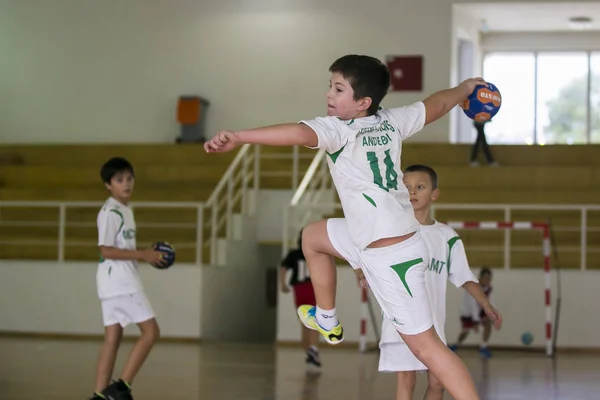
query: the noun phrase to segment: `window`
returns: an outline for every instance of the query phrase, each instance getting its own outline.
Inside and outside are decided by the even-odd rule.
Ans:
[[[537,68],[537,102],[536,107],[537,114],[536,135],[538,144],[587,144],[587,103],[588,81],[588,55],[584,53],[542,53],[538,55]]]
[[[600,53],[592,53],[590,59],[591,90],[590,93],[590,131],[591,135],[590,140],[593,143],[600,143]]]
[[[486,125],[486,135],[490,143],[517,144],[575,144],[600,143],[600,53],[572,52],[523,52],[519,53],[492,53],[485,55],[483,65],[483,75],[485,79],[497,85],[503,97],[502,108],[490,124]]]
[[[502,108],[490,123],[486,124],[486,136],[489,143],[518,144],[530,144],[534,142],[535,89],[535,57],[533,53],[495,53],[485,57],[483,69],[485,79],[497,86],[501,93],[503,99]]]

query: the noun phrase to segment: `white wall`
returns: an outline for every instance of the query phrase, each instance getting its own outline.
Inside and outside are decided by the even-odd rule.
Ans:
[[[202,323],[202,338],[209,340],[221,340],[251,342],[273,342],[275,335],[275,328],[276,320],[275,309],[267,303],[267,269],[273,265],[264,265],[260,264],[259,247],[256,240],[257,225],[254,217],[242,217],[243,222],[239,225],[240,231],[233,228],[233,239],[223,242],[224,264],[215,267],[204,266],[202,276],[202,306],[200,310]]]
[[[100,308],[95,289],[95,263],[20,262],[1,261],[0,269],[0,331],[82,334],[102,334],[102,327]],[[243,310],[249,299],[264,299],[263,270],[254,275],[248,271],[221,269],[222,275],[214,268],[209,271],[192,265],[181,264],[166,272],[143,267],[142,276],[146,291],[157,314],[164,337],[202,337],[201,316],[202,304],[224,292],[232,300],[233,308]],[[519,346],[521,333],[531,331],[535,337],[534,346],[543,346],[545,315],[543,298],[544,278],[542,270],[512,271],[494,270],[494,303],[503,314],[505,322],[502,330],[493,333],[491,345]],[[600,283],[600,271],[562,271],[562,308],[558,343],[559,347],[600,347],[600,318],[596,311],[596,289]],[[359,340],[360,292],[355,283],[354,275],[349,267],[338,268],[338,314],[345,327],[346,341],[353,342]],[[300,326],[293,306],[293,296],[279,293],[277,320],[277,341],[299,341]],[[449,286],[448,293],[448,314],[446,332],[450,341],[459,333],[458,307],[462,291]],[[231,289],[247,279],[256,279],[254,290],[246,293]],[[556,275],[553,274],[552,302],[556,301]],[[218,324],[219,317],[206,315],[212,325]],[[373,329],[369,326],[368,331],[369,341],[374,342]],[[127,328],[127,334],[137,334],[134,326]],[[471,336],[467,343],[477,343],[477,337]],[[212,290],[213,294],[203,292],[203,288]],[[379,308],[374,300],[375,310],[379,314]]]
[[[545,347],[544,275],[542,270],[507,271],[503,270],[494,270],[493,287],[494,285],[493,302],[504,316],[504,327],[499,331],[493,332],[490,345],[521,346],[520,340],[522,333],[529,331],[534,334],[533,347]],[[600,283],[600,271],[562,271],[562,306],[557,347],[580,348],[600,348],[600,317],[596,311],[596,289]],[[359,336],[360,310],[360,291],[356,287],[353,271],[348,267],[338,268],[337,312],[344,327],[346,340],[350,342],[358,341]],[[279,300],[277,340],[282,341],[298,341],[300,332],[294,308],[292,295],[279,294]],[[454,341],[460,330],[458,311],[463,291],[451,285],[448,289],[446,334],[450,342]],[[556,275],[553,274],[552,303],[556,302]],[[472,335],[466,340],[468,344],[479,343],[480,336]],[[374,342],[373,329],[369,324],[368,331],[369,341]]]
[[[285,207],[289,204],[294,192],[293,190],[269,190],[261,189],[258,195],[256,220],[257,228],[256,237],[261,242],[278,242],[282,240],[284,213]]]
[[[171,142],[179,132],[175,117],[176,98],[182,94],[199,94],[211,100],[207,131],[211,134],[221,127],[235,129],[323,115],[330,63],[348,52],[365,53],[382,58],[389,54],[423,54],[425,58],[425,94],[449,85],[450,0],[351,2],[345,0],[288,2],[270,0],[244,1],[179,1],[145,0],[86,2],[59,0],[44,2],[32,0],[0,0],[0,67],[0,143],[101,142]],[[448,120],[430,126],[416,139],[447,141]],[[385,104],[398,105],[423,99],[423,93],[390,94]],[[423,21],[427,21],[427,31],[415,38],[414,32],[421,31]]]
[[[368,2],[353,0],[304,1],[248,0],[211,1],[206,0],[168,1],[161,0],[95,1],[56,0],[52,1],[20,0],[0,0],[0,139],[0,143],[115,142],[171,142],[179,132],[175,117],[176,100],[180,94],[199,94],[211,101],[207,123],[209,136],[219,128],[235,129],[317,116],[324,113],[324,94],[329,76],[327,69],[334,59],[347,53],[366,53],[383,59],[387,55],[424,55],[424,93],[390,94],[383,105],[398,105],[420,100],[426,95],[449,86],[454,63],[451,54],[456,35],[452,30],[452,0],[375,0]],[[424,129],[413,141],[447,141],[451,119],[446,118]],[[517,0],[498,0],[508,4]],[[461,3],[475,3],[479,0],[468,0]]]
[[[56,262],[14,261],[2,260],[0,264],[0,331],[84,334],[103,334],[103,328],[101,311],[95,285],[97,263],[68,262],[61,264]],[[201,334],[200,312],[202,299],[201,294],[202,268],[194,265],[178,264],[169,270],[157,270],[147,266],[140,266],[141,275],[146,293],[157,316],[162,335],[166,337],[180,337],[199,338]],[[126,335],[137,334],[136,326],[129,326],[126,330]]]
[[[232,240],[225,243],[226,266],[217,267],[178,263],[168,270],[157,270],[145,264],[139,264],[145,291],[157,316],[163,337],[200,338],[210,340],[256,341],[271,342],[275,336],[275,309],[267,304],[267,265],[260,265],[255,237],[256,226],[252,218],[246,218],[242,227],[243,240]],[[103,333],[101,310],[96,289],[96,278],[97,264],[92,262],[68,262],[8,261],[0,261],[0,332],[12,332],[53,333],[73,335],[97,335]],[[126,335],[137,335],[138,331],[134,324],[126,328]]]
[[[481,41],[481,48],[483,52],[537,51],[596,51],[600,50],[600,32],[519,32],[507,33],[490,33],[482,36]]]
[[[286,207],[290,204],[294,191],[290,190],[271,190],[261,189],[258,196],[256,221],[257,227],[256,236],[259,242],[281,242],[283,238],[283,231],[285,212]],[[321,204],[332,204],[336,202],[335,193],[335,189],[329,189],[321,194]],[[295,242],[300,228],[289,225],[290,230],[289,234],[291,240]],[[297,221],[302,212],[292,215],[288,215],[288,219],[289,223]],[[336,210],[317,210],[326,214]],[[314,219],[318,219],[316,214]]]

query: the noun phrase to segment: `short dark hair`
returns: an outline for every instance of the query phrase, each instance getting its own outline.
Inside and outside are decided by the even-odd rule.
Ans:
[[[122,172],[129,171],[134,177],[134,171],[133,167],[129,161],[124,158],[120,157],[113,157],[106,162],[101,168],[100,175],[104,183],[110,184],[113,177],[117,174]]]
[[[480,278],[487,274],[488,275],[492,276],[492,270],[490,268],[486,267],[482,267],[482,268],[479,275],[480,277]]]
[[[409,166],[405,168],[404,172],[405,174],[411,172],[423,172],[427,173],[430,177],[432,183],[433,189],[437,189],[438,187],[438,178],[437,174],[434,169],[426,165],[416,164]]]
[[[329,71],[332,73],[339,73],[349,82],[353,89],[355,101],[366,97],[371,97],[372,103],[368,110],[369,115],[373,115],[378,111],[381,102],[386,95],[390,85],[390,74],[386,65],[376,58],[368,56],[351,54],[342,57],[338,59],[330,66]]]

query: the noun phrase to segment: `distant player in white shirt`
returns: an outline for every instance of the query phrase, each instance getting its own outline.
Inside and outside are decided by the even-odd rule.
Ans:
[[[95,392],[91,399],[124,400],[131,399],[131,383],[141,367],[159,335],[159,329],[154,312],[144,292],[137,265],[137,260],[143,260],[155,266],[162,262],[162,254],[152,249],[138,250],[136,246],[136,227],[132,209],[128,206],[134,187],[134,171],[132,165],[124,158],[112,158],[102,166],[100,175],[111,196],[107,199],[97,216],[98,244],[101,256],[97,272],[97,290],[101,305],[105,330],[105,340],[98,360]],[[136,323],[141,331],[141,335],[131,350],[119,380],[110,383],[124,327],[131,323]]]
[[[439,198],[438,179],[436,172],[430,167],[423,165],[411,165],[404,170],[403,182],[408,190],[415,215],[421,226],[421,234],[430,252],[430,261],[424,278],[432,309],[435,329],[441,340],[446,343],[444,328],[446,316],[446,292],[448,280],[456,286],[466,289],[465,295],[479,303],[485,312],[495,324],[498,329],[501,325],[502,318],[499,312],[492,306],[469,267],[463,243],[457,233],[450,227],[431,218],[431,204]],[[383,372],[397,372],[397,383],[396,400],[404,400],[413,399],[416,377],[415,371],[427,370],[427,368],[410,350],[388,318],[383,318],[380,345],[380,355],[379,370]],[[428,378],[429,385],[424,398],[428,400],[441,400],[443,396],[443,385],[433,374],[429,373]],[[364,284],[364,279],[361,268],[355,270],[359,283]]]
[[[487,85],[482,79],[469,79],[454,88],[437,92],[426,99],[405,107],[385,109],[379,107],[390,85],[390,72],[381,61],[369,56],[347,55],[335,61],[331,67],[330,89],[327,93],[327,117],[321,117],[295,124],[285,124],[242,131],[220,131],[204,145],[207,152],[224,152],[246,143],[280,146],[302,145],[326,150],[331,175],[341,201],[345,217],[317,222],[303,229],[303,248],[315,293],[317,306],[304,305],[298,308],[298,315],[305,326],[320,332],[328,343],[337,344],[343,340],[343,330],[335,312],[336,282],[336,269],[333,256],[345,259],[352,265],[361,266],[380,306],[418,358],[436,374],[456,400],[479,399],[474,383],[464,364],[435,334],[424,277],[429,260],[428,250],[419,233],[419,224],[413,214],[408,192],[402,183],[400,164],[402,141],[443,116],[469,96],[477,85]]]

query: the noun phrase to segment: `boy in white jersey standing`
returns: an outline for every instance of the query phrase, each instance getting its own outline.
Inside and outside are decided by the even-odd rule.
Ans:
[[[411,165],[404,170],[403,182],[409,192],[415,215],[421,226],[420,232],[430,252],[430,260],[425,277],[425,281],[432,309],[435,329],[442,342],[446,343],[444,328],[446,315],[446,295],[447,281],[450,280],[454,285],[465,289],[465,295],[469,295],[479,303],[482,309],[494,323],[496,328],[500,328],[502,321],[501,315],[491,304],[469,267],[464,247],[458,234],[450,227],[431,219],[431,205],[439,196],[437,173],[430,167],[423,165]],[[380,355],[379,370],[383,372],[397,372],[396,400],[412,400],[416,381],[416,371],[427,370],[426,366],[415,357],[408,347],[396,332],[396,330],[388,318],[383,318],[380,345]],[[441,400],[443,396],[443,385],[432,373],[428,373],[428,387],[423,399],[430,400]],[[355,269],[356,274],[362,286],[364,279],[361,269]]]
[[[482,79],[469,79],[454,88],[438,92],[424,100],[405,107],[384,110],[379,107],[390,85],[390,75],[386,66],[375,58],[361,55],[347,55],[335,61],[331,66],[330,89],[327,93],[327,117],[236,132],[224,130],[218,133],[204,145],[206,152],[224,152],[246,143],[280,146],[303,145],[307,147],[323,149],[327,152],[329,169],[347,218],[321,221],[305,227],[303,233],[303,248],[315,293],[317,306],[300,306],[297,313],[305,326],[320,332],[328,343],[337,344],[343,340],[343,330],[335,313],[336,269],[333,256],[345,259],[352,265],[360,265],[380,305],[413,352],[435,373],[456,400],[479,399],[474,383],[462,361],[440,341],[435,333],[423,275],[429,262],[428,249],[419,234],[419,223],[414,217],[407,190],[401,183],[402,173],[399,168],[402,141],[443,116],[469,96],[477,85],[487,85]]]
[[[136,227],[132,210],[128,206],[134,187],[134,171],[132,165],[124,158],[112,158],[102,166],[100,174],[105,186],[111,194],[98,214],[97,221],[99,239],[98,244],[101,255],[97,273],[97,289],[101,304],[105,333],[105,337],[97,366],[95,393],[91,399],[124,400],[133,399],[130,385],[159,336],[159,330],[152,307],[145,295],[136,262],[142,260],[154,265],[162,263],[162,253],[152,249],[136,250]],[[118,350],[123,334],[123,328],[131,323],[136,323],[141,331],[141,335],[131,350],[119,380],[110,383]]]

